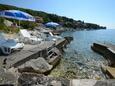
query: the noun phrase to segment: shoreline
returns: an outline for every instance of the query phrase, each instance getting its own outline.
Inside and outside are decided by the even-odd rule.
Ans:
[[[52,77],[57,79],[58,78],[62,78],[72,81],[70,80],[76,79],[74,80],[87,79],[100,80],[104,80],[102,79],[101,78],[97,76],[93,78],[94,77],[88,77],[86,76],[90,76],[86,74],[84,70],[84,73],[80,73],[81,70],[82,72],[82,70],[78,68],[74,62],[70,62],[73,60],[77,60],[74,58],[70,58],[72,59],[67,58],[69,59],[65,58],[61,58],[61,60],[56,67],[54,67],[52,71],[51,71],[49,75],[47,74],[46,74],[48,78]],[[63,46],[59,46],[60,48],[60,50],[61,48],[63,52],[63,49],[61,47]],[[82,77],[79,76],[79,74],[82,74]],[[14,69],[11,70],[16,71]],[[68,40],[67,43],[69,43]],[[79,64],[81,64],[80,62]],[[78,71],[78,75],[77,73]]]
[[[14,75],[19,76],[21,76],[19,75],[25,72],[32,73],[45,74],[49,72],[50,71],[52,71],[59,62],[61,58],[61,56],[63,49],[71,40],[69,40],[66,38],[63,40],[59,40],[55,42],[55,47],[54,45],[53,47],[54,44],[51,42],[52,43],[48,42],[45,44],[44,43],[39,46],[38,45],[34,46],[32,45],[31,47],[30,45],[26,47],[22,50],[18,52],[15,52],[8,56],[4,56],[0,56],[1,57],[0,60],[1,61],[3,62],[1,62],[2,64],[5,59],[6,58],[7,58],[6,63],[5,65],[1,64],[0,68],[3,68],[3,70],[7,71],[3,73],[4,72],[0,71],[4,74],[7,74],[8,71],[11,75],[12,78]],[[49,59],[49,56],[47,54],[49,51],[48,50],[55,52],[57,55],[55,56],[54,54],[54,57]],[[32,68],[28,68],[28,66],[35,68],[34,71]],[[51,45],[45,48],[45,46],[43,45]],[[43,71],[42,67],[44,65],[44,69]],[[39,68],[41,68],[41,69],[40,69],[36,68],[38,67],[39,64]],[[4,78],[5,77],[0,77],[0,79]],[[7,80],[8,76],[6,76],[6,80]],[[44,47],[44,48],[39,49],[41,48],[39,47]],[[33,64],[32,62],[31,58],[32,60],[33,58]],[[27,49],[25,48],[29,48],[29,50]],[[1,81],[1,82],[5,82],[3,81],[5,80]],[[48,66],[49,68],[49,69],[47,68]],[[7,83],[6,81],[5,83],[3,84]],[[43,50],[46,49],[45,51]],[[41,57],[43,58],[38,58]],[[27,69],[26,67],[27,64]],[[35,59],[37,60],[34,60]]]

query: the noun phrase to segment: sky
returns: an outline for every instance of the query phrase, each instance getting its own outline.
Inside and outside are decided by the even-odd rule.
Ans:
[[[64,16],[75,19],[76,20],[81,20],[85,22],[94,23],[104,26],[105,26],[110,29],[115,29],[115,0],[0,0],[0,3],[3,4],[11,5],[20,7],[24,8],[35,9],[33,10],[44,11],[50,13],[56,14],[62,16]]]

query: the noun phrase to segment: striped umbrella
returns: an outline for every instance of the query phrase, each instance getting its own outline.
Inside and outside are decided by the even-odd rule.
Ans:
[[[55,22],[49,22],[44,25],[47,27],[55,27],[59,26],[59,24]]]
[[[26,21],[35,21],[35,18],[31,15],[25,12],[17,10],[2,10],[4,11],[0,11],[0,17],[2,17],[14,19]]]

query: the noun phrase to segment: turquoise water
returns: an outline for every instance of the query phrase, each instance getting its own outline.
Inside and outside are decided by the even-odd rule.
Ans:
[[[74,39],[67,47],[65,50],[65,53],[63,57],[69,60],[75,64],[76,64],[79,69],[81,73],[79,75],[78,73],[79,77],[79,78],[83,78],[82,75],[83,72],[87,73],[88,77],[91,78],[96,78],[94,77],[100,78],[100,77],[104,79],[105,77],[101,71],[101,70],[100,66],[103,65],[107,65],[107,63],[105,59],[100,55],[96,53],[91,50],[91,46],[94,42],[101,43],[108,43],[115,44],[115,37],[114,39],[115,34],[115,30],[113,29],[108,29],[106,30],[99,30],[85,31],[81,31],[69,32],[65,32],[61,35],[64,36],[72,36]]]

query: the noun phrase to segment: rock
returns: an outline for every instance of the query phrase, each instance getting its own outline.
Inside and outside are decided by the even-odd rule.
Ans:
[[[41,73],[45,73],[49,71],[53,68],[53,66],[47,63],[47,62],[44,58],[40,57],[37,59],[33,59],[18,67],[19,72],[30,72]]]
[[[23,73],[19,76],[18,81],[18,86],[32,86],[36,85],[40,86],[40,84],[45,85],[45,83],[47,80],[47,79],[44,75],[40,74],[30,73]]]
[[[69,80],[65,79],[59,78],[48,77],[41,74],[29,73],[22,73],[19,77],[18,82],[18,86],[69,86],[70,83]]]
[[[29,73],[23,73],[19,76],[18,81],[18,86],[47,86],[48,78],[47,80],[47,76],[46,78],[45,76],[41,74]]]
[[[67,41],[69,44],[73,39],[73,37],[67,36],[65,37],[64,37]]]
[[[19,73],[17,68],[12,67],[7,70],[16,77],[17,77],[21,74]]]
[[[13,24],[11,21],[5,19],[4,22],[5,25],[9,27],[10,26]]]
[[[53,80],[52,82],[51,80],[50,86],[62,86],[60,81],[57,81]]]
[[[11,86],[16,85],[16,84],[17,80],[16,82],[17,79],[14,75],[7,70],[3,68],[0,68],[0,86],[8,84],[7,85],[7,86]]]

